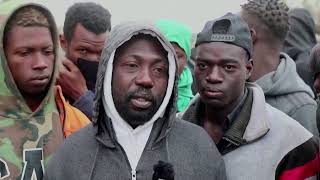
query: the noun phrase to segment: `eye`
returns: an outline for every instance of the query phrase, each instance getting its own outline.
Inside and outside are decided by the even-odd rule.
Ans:
[[[129,63],[125,65],[129,68],[137,68],[139,66],[137,64],[133,63]]]
[[[202,62],[196,64],[196,66],[201,70],[205,70],[208,66],[204,63],[200,63]]]
[[[127,72],[134,72],[139,68],[138,64],[134,63],[126,63],[122,65]]]
[[[224,69],[227,71],[233,71],[235,68],[235,66],[227,64],[227,65],[224,66]]]
[[[18,55],[22,57],[25,57],[31,54],[31,51],[29,50],[24,50],[17,52]]]
[[[158,66],[160,67],[155,67],[154,70],[153,70],[156,75],[166,75],[167,73],[167,68],[163,67],[162,67]]]
[[[85,55],[86,55],[88,51],[85,49],[79,49],[80,54]]]
[[[153,66],[153,70],[152,71],[157,75],[167,75],[168,73],[168,65],[164,63],[158,63]]]
[[[53,49],[46,49],[46,51],[45,49],[43,53],[48,56],[49,56],[54,54]]]
[[[185,57],[181,54],[177,54],[178,59],[181,59]]]

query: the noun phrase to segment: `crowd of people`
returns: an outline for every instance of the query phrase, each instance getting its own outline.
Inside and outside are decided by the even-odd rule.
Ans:
[[[315,35],[315,23],[308,10],[300,8],[290,10],[282,0],[249,0],[241,8],[240,12],[229,12],[216,19],[208,19],[193,44],[191,27],[173,19],[160,19],[153,22],[127,22],[111,27],[111,13],[104,6],[91,2],[74,3],[66,12],[63,30],[60,35],[54,17],[46,7],[35,3],[23,4],[10,12],[1,23],[0,40],[0,180],[99,180],[103,179],[120,180],[248,180],[252,179],[269,180],[320,180],[320,48]]]

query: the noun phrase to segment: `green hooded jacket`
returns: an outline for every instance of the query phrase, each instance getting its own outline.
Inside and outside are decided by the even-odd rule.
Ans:
[[[14,10],[5,23],[1,31],[0,60],[0,179],[10,179],[14,180],[19,179],[27,180],[34,179],[42,179],[45,167],[53,152],[55,152],[64,139],[58,110],[56,106],[55,99],[54,87],[57,70],[57,52],[58,40],[56,24],[52,15],[46,8],[36,4],[26,4]],[[55,53],[53,74],[49,86],[47,94],[38,108],[34,112],[30,109],[20,92],[14,80],[8,65],[3,46],[4,29],[8,25],[8,21],[15,14],[26,7],[31,7],[36,9],[43,13],[47,18],[50,25],[50,30],[54,45]]]
[[[192,34],[190,28],[183,24],[179,22],[172,20],[157,20],[156,25],[164,35],[170,42],[174,42],[178,44],[184,51],[188,60],[190,59],[191,53],[191,42]],[[191,88],[193,80],[191,72],[188,66],[186,65],[184,69],[179,78],[178,85],[178,92],[177,111],[180,112],[184,111],[193,97],[192,89]]]

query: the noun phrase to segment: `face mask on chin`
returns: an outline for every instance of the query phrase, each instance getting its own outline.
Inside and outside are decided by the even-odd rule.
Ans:
[[[99,63],[98,61],[93,61],[80,58],[78,58],[76,62],[77,67],[78,67],[84,77],[86,81],[86,83],[88,90],[94,91],[95,90],[95,86],[97,77],[96,78],[97,74]]]

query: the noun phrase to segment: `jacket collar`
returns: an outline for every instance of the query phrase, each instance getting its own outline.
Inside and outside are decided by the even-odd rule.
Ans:
[[[240,112],[241,115],[237,118],[224,135],[224,138],[227,138],[231,140],[233,144],[238,145],[250,143],[264,136],[268,132],[270,128],[269,117],[267,113],[265,100],[263,92],[260,87],[253,83],[246,83],[246,87],[247,87],[250,93],[249,93],[245,103]],[[200,114],[203,114],[204,105],[201,101],[199,93],[197,94],[190,104],[186,111],[182,113],[182,119],[186,120],[195,124],[200,125]],[[243,112],[250,111],[250,114]],[[252,100],[249,98],[252,97]]]
[[[245,139],[243,139],[243,136],[245,132],[250,119],[250,114],[252,107],[253,97],[253,93],[251,89],[247,89],[247,95],[244,97],[243,102],[240,102],[239,107],[238,113],[234,115],[233,120],[232,118],[232,123],[224,135],[223,138],[228,139],[229,141],[237,146],[239,146],[247,143]]]
[[[164,118],[160,118],[154,123],[150,136],[146,145],[146,148],[149,149],[155,148],[162,140],[164,140],[170,131],[174,122],[175,118],[176,106],[171,104],[171,105],[175,107],[168,108],[163,117]],[[110,119],[104,112],[100,112],[98,117],[100,120],[95,123],[93,123],[93,127],[95,132],[97,141],[99,142],[108,148],[116,148],[117,140],[115,132]],[[100,108],[101,111],[104,111],[104,108]]]

